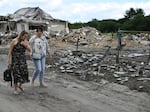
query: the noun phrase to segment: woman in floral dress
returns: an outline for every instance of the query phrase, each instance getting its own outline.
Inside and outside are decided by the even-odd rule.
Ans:
[[[14,94],[19,94],[18,90],[19,88],[22,92],[23,91],[22,86],[23,83],[29,82],[28,71],[28,69],[26,61],[26,55],[25,57],[26,49],[29,53],[30,52],[30,48],[29,44],[27,40],[28,36],[28,33],[26,31],[22,31],[19,36],[14,39],[11,41],[8,55],[8,66],[12,66],[11,67],[13,73],[14,81]]]

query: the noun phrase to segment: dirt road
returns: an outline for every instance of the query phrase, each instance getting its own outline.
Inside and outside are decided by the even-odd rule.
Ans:
[[[73,77],[66,74],[61,75],[56,73],[53,71],[47,72],[45,78],[46,83],[48,87],[46,88],[42,88],[38,87],[38,83],[37,81],[34,87],[29,84],[29,83],[24,85],[25,91],[24,93],[20,93],[20,95],[13,95],[13,88],[10,87],[10,85],[2,80],[2,73],[3,71],[6,67],[6,57],[8,56],[2,55],[1,54],[0,61],[0,68],[1,66],[0,73],[0,112],[150,112],[150,96],[145,93],[140,93],[136,91],[132,91],[127,88],[127,87],[113,83],[110,83],[104,80],[101,81],[101,83],[88,82],[80,81]],[[32,62],[29,61],[30,64],[29,69],[33,69]]]

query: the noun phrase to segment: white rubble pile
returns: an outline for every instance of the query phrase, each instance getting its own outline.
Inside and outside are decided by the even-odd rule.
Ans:
[[[84,44],[82,43],[88,44],[92,44],[101,40],[102,38],[102,36],[100,32],[94,28],[90,27],[83,27],[83,28],[72,30],[73,31],[63,37],[62,39],[63,41],[76,43],[79,38],[79,44]]]

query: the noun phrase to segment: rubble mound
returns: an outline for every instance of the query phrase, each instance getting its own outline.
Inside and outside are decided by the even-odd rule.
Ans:
[[[148,55],[144,54],[134,53],[139,51],[138,49],[136,50],[126,49],[126,51],[121,51],[124,55],[120,57],[120,61],[118,64],[116,61],[116,50],[112,49],[109,46],[108,48],[96,50],[95,49],[91,49],[90,51],[85,50],[87,49],[76,51],[64,49],[58,50],[54,53],[54,57],[51,61],[46,63],[52,64],[51,69],[63,74],[69,74],[73,76],[76,76],[79,80],[86,81],[93,81],[99,83],[103,82],[104,83],[108,82],[113,83],[117,83],[123,85],[125,85],[131,89],[140,91],[150,93],[150,89],[149,91],[150,85],[150,65],[146,63],[147,61]]]
[[[71,32],[63,37],[62,40],[63,41],[75,43],[76,43],[78,39],[80,43],[80,44],[87,45],[92,44],[90,43],[95,43],[100,40],[102,39],[102,35],[101,32],[100,32],[94,28],[90,27],[82,27],[84,28],[76,29],[72,30]]]

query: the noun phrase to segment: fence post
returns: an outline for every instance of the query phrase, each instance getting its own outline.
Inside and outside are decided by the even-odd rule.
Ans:
[[[118,45],[117,48],[116,59],[116,63],[119,63],[119,57],[120,51],[122,47],[122,42],[121,31],[119,29],[117,32]]]

